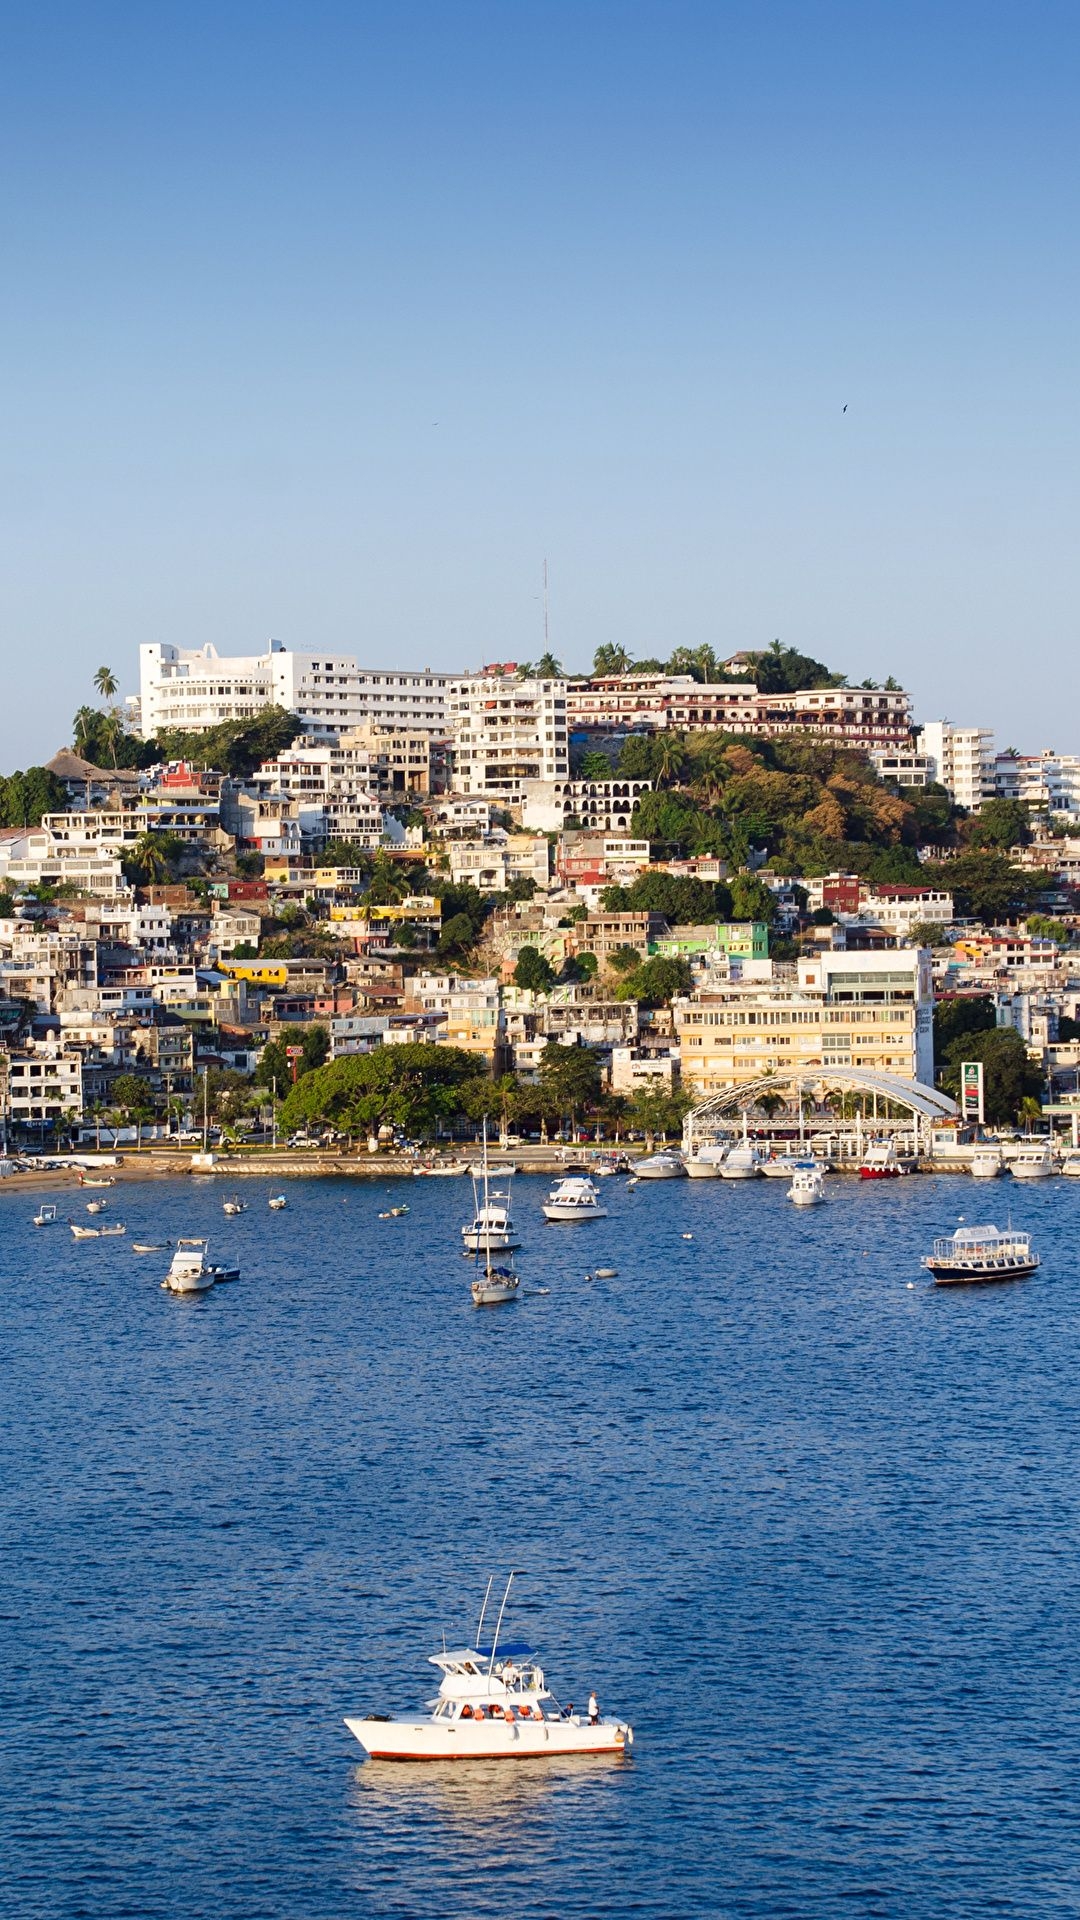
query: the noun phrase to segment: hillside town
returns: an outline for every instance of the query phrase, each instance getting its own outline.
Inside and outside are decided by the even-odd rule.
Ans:
[[[635,663],[618,647],[598,648],[591,676],[571,678],[551,654],[462,674],[360,669],[355,659],[270,645],[256,656],[144,644],[137,691],[125,697],[108,667],[51,762],[0,780],[0,1119],[7,1153],[93,1142],[331,1128],[342,1137],[448,1130],[489,1117],[501,1130],[676,1133],[696,1100],[757,1084],[766,1117],[844,1068],[957,1094],[962,1061],[982,1062],[987,1121],[1076,1129],[1080,1085],[1080,756],[999,748],[985,728],[917,718],[896,682],[859,685],[780,643],[719,661],[707,647]]]

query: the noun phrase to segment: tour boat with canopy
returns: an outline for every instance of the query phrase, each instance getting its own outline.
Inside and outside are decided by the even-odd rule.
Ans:
[[[543,1758],[571,1754],[628,1755],[633,1743],[633,1728],[624,1720],[601,1718],[599,1710],[582,1712],[559,1705],[530,1646],[502,1639],[502,1626],[514,1573],[510,1572],[491,1638],[484,1637],[494,1579],[489,1579],[474,1644],[437,1652],[428,1659],[442,1674],[438,1695],[427,1703],[423,1714],[346,1716],[345,1723],[371,1760],[442,1761]]]
[[[932,1275],[937,1284],[966,1284],[1009,1280],[1028,1276],[1038,1269],[1040,1262],[1038,1254],[1032,1250],[1030,1235],[1009,1228],[1002,1232],[992,1225],[961,1227],[954,1235],[934,1240],[932,1254],[923,1258],[922,1264]]]

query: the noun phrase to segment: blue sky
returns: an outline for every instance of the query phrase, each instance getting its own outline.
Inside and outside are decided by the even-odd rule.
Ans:
[[[0,636],[3,648],[0,768],[50,755],[104,661],[133,689],[140,639],[253,651],[268,639],[355,651],[364,663],[464,667],[542,649],[541,567],[549,559],[552,645],[572,669],[611,639],[642,655],[707,640],[723,652],[782,638],[860,678],[894,673],[915,695],[918,714],[996,726],[1002,745],[1078,751],[1077,195],[1079,13],[1058,5],[605,3],[475,4],[49,5],[0,11]]]

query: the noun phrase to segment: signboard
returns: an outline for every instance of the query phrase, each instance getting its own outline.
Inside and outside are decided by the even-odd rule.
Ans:
[[[285,1052],[292,1065],[292,1079],[295,1086],[297,1078],[297,1061],[303,1057],[304,1050],[301,1045],[286,1046]]]
[[[980,1125],[984,1123],[984,1068],[982,1062],[966,1062],[961,1064],[960,1092],[962,1116],[965,1122],[977,1121]]]

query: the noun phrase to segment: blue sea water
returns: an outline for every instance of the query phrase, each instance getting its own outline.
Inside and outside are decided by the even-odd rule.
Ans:
[[[129,1239],[75,1244],[64,1227],[34,1232],[30,1197],[0,1193],[0,1912],[68,1920],[317,1920],[370,1915],[1075,1915],[1080,1909],[1080,1475],[1080,1191],[1066,1182],[1014,1188],[932,1176],[888,1185],[831,1181],[829,1205],[800,1214],[777,1183],[604,1184],[608,1222],[545,1228],[539,1181],[519,1181],[524,1297],[511,1308],[476,1312],[459,1248],[466,1182],[411,1181],[408,1218],[379,1222],[385,1184],[292,1182],[287,1210],[222,1219],[220,1185],[189,1180],[119,1189],[109,1200]],[[557,1693],[629,1716],[637,1729],[633,1761],[434,1769],[365,1765],[341,1715],[415,1705],[434,1690],[427,1653],[472,1631],[489,1570],[522,1567],[507,1626],[539,1647]],[[959,1215],[1004,1219],[1007,1206],[1043,1251],[1041,1273],[1009,1288],[934,1291],[918,1257]],[[160,1291],[165,1256],[133,1256],[130,1239],[201,1231],[242,1262],[242,1281],[193,1301]],[[617,1266],[616,1280],[586,1281],[596,1264]]]

